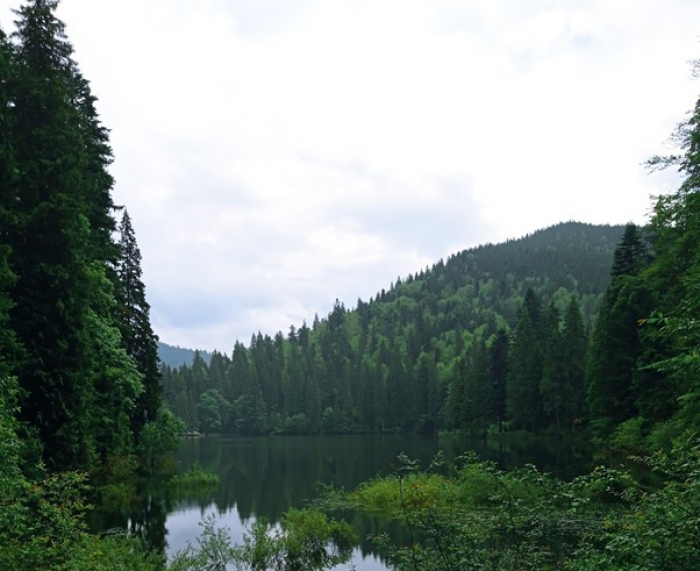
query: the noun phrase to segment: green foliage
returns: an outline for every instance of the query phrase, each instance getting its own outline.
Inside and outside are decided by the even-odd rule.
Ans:
[[[395,475],[374,480],[347,494],[333,494],[326,501],[330,507],[358,509],[395,521],[407,531],[409,539],[408,545],[394,544],[385,534],[375,538],[388,555],[392,568],[399,570],[498,569],[523,569],[542,570],[563,568],[566,558],[586,529],[597,521],[595,514],[581,507],[567,485],[539,472],[531,466],[508,473],[498,470],[493,464],[465,456],[460,467],[446,467],[439,458],[427,471],[421,471],[413,461],[401,456],[402,466]]]
[[[183,437],[185,430],[184,422],[176,417],[166,407],[160,407],[155,421],[148,422],[143,428],[138,448],[138,452],[142,460],[142,467],[148,471],[155,471],[161,464],[165,455],[177,449]]]
[[[125,264],[119,261],[119,246],[113,241],[115,206],[111,197],[113,179],[107,170],[112,160],[107,131],[99,121],[90,87],[75,63],[63,23],[55,17],[56,0],[31,0],[16,10],[16,29],[9,39],[0,31],[0,274],[0,375],[15,375],[21,390],[17,415],[27,433],[38,439],[45,464],[52,469],[97,470],[110,455],[133,454],[135,438],[143,424],[134,421],[146,398],[152,420],[159,400],[159,379],[154,345],[149,369],[144,366],[143,351],[132,351],[122,317],[128,305],[118,279]],[[143,328],[149,323],[146,302],[131,322]]]
[[[509,472],[501,472],[493,464],[466,457],[461,466],[447,466],[439,459],[426,471],[419,470],[417,464],[405,457],[400,457],[401,468],[395,474],[368,482],[352,492],[329,491],[323,502],[327,508],[360,510],[388,519],[402,526],[409,539],[407,543],[394,543],[387,534],[373,538],[388,556],[391,568],[398,570],[552,570],[569,569],[573,571],[694,569],[700,557],[700,545],[697,540],[700,517],[700,441],[692,434],[675,443],[672,451],[634,459],[657,474],[663,483],[654,487],[626,472],[601,467],[568,483],[557,480],[529,466]]]
[[[154,571],[161,569],[159,557],[144,554],[139,547],[126,537],[100,538],[86,533],[83,517],[88,507],[85,503],[86,477],[73,471],[50,475],[40,465],[32,470],[36,477],[29,478],[23,469],[23,444],[17,435],[17,424],[13,419],[13,410],[16,406],[17,384],[15,380],[0,378],[0,530],[0,568],[21,571],[33,571],[37,569],[49,569],[59,571],[106,570],[117,569],[143,571]]]
[[[201,426],[201,412],[213,410],[213,407],[198,408],[202,393],[215,389],[232,405],[227,421],[222,419],[222,431],[248,434],[348,433],[357,431],[412,431],[434,433],[443,428],[480,432],[515,426],[537,430],[557,426],[566,431],[584,416],[580,355],[581,335],[600,301],[609,277],[614,248],[623,228],[566,223],[500,245],[484,246],[457,254],[431,268],[397,282],[368,302],[358,300],[356,309],[349,310],[338,300],[326,319],[316,318],[312,326],[292,327],[287,335],[253,335],[249,347],[237,342],[231,356],[213,354],[209,366],[204,360],[176,369],[166,366],[163,372],[164,394],[169,407],[193,428]],[[537,326],[509,352],[508,328],[513,327],[527,297],[566,311],[573,299],[578,300],[578,328],[568,336],[569,354],[551,344],[545,357],[544,330]],[[541,385],[545,361],[550,355],[571,354],[571,360],[550,369],[553,373],[544,385],[549,401],[545,412]],[[528,358],[532,367],[527,379],[515,382],[518,367],[508,367],[509,360]],[[511,376],[511,416],[506,413],[506,377]],[[553,323],[564,344],[563,324]],[[497,357],[491,355],[491,345],[496,344]]]
[[[629,503],[628,509],[611,512],[594,532],[587,534],[570,567],[575,571],[672,570],[682,570],[695,569],[700,558],[700,546],[698,539],[700,516],[700,444],[697,438],[691,435],[677,441],[670,453],[658,452],[641,460],[664,479],[661,488],[650,490],[638,484],[627,489],[621,497]]]
[[[131,409],[130,418],[133,431],[138,439],[145,424],[156,420],[161,402],[162,390],[158,356],[157,337],[152,330],[149,317],[150,307],[146,300],[145,287],[141,279],[141,255],[137,244],[134,230],[128,213],[125,209],[119,229],[120,238],[119,245],[119,255],[116,266],[116,283],[118,326],[120,330],[122,344],[127,354],[134,361],[137,371],[141,375],[143,388]]]
[[[227,424],[231,409],[231,405],[221,394],[217,389],[209,389],[200,395],[197,407],[200,425],[200,430],[205,433],[220,433],[225,425]]]
[[[644,420],[640,417],[633,417],[619,424],[610,436],[608,444],[611,448],[629,451],[640,450],[644,449],[644,437],[643,428]]]
[[[190,469],[183,473],[174,475],[170,481],[171,485],[179,488],[188,487],[210,487],[217,486],[219,482],[219,477],[215,474],[207,471],[197,464]]]
[[[233,566],[236,570],[265,571],[320,571],[348,561],[351,554],[353,537],[349,524],[329,519],[325,514],[315,510],[290,510],[283,517],[278,528],[260,520],[254,523],[245,537],[242,545],[231,547],[228,531],[224,528],[217,528],[213,516],[203,522],[203,531],[195,547],[191,545],[175,555],[169,567],[170,571],[222,571]]]
[[[623,240],[616,250],[611,284],[608,288],[594,332],[592,344],[592,356],[589,369],[588,403],[598,436],[607,436],[611,427],[636,416],[637,412],[635,386],[635,371],[637,363],[644,353],[643,341],[639,325],[653,310],[653,297],[640,274],[648,263],[648,254],[636,225],[629,224],[626,228]]]

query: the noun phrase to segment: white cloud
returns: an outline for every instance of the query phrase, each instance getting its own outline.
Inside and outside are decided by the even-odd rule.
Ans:
[[[271,334],[328,312],[336,297],[352,306],[358,296],[366,299],[394,280],[467,246],[513,237],[565,219],[601,222],[642,221],[650,206],[648,195],[675,184],[673,177],[649,178],[639,164],[664,148],[662,142],[694,101],[697,86],[688,80],[687,60],[697,56],[700,3],[683,0],[482,1],[478,0],[239,1],[211,0],[62,0],[59,10],[85,76],[91,79],[103,122],[112,129],[116,201],[129,207],[144,257],[144,271],[155,327],[166,343],[229,350],[236,338],[246,342],[257,329]],[[8,27],[10,0],[0,0],[0,20]]]

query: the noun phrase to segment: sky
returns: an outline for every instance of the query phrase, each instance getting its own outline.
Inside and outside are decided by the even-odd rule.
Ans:
[[[90,81],[102,123],[111,130],[115,202],[128,208],[143,257],[143,274],[154,329],[164,343],[230,353],[236,339],[248,344],[252,333],[273,334],[327,316],[337,298],[349,309],[397,280],[464,249],[517,237],[566,220],[612,224],[647,221],[653,196],[675,189],[679,180],[676,174],[649,175],[642,165],[649,156],[673,151],[668,136],[696,102],[700,82],[692,80],[688,60],[700,58],[700,1],[691,0],[61,0],[58,10],[82,73]],[[0,0],[0,24],[7,33],[20,0]]]

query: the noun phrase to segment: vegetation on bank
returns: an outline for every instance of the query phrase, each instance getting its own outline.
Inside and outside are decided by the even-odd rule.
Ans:
[[[326,508],[361,510],[395,522],[407,531],[410,541],[405,545],[394,545],[386,534],[373,538],[386,555],[393,569],[418,571],[459,569],[488,570],[548,570],[567,569],[576,571],[645,569],[654,570],[692,570],[700,559],[700,545],[697,540],[700,509],[700,440],[694,436],[678,440],[672,450],[639,459],[664,482],[660,487],[651,487],[627,473],[600,467],[590,474],[565,482],[541,473],[533,465],[503,473],[491,463],[465,456],[461,465],[446,467],[439,460],[423,472],[408,458],[402,458],[402,465],[395,475],[370,481],[351,492],[338,492],[328,495],[323,502]]]
[[[654,451],[640,459],[660,475],[662,484],[649,489],[631,475],[601,468],[568,484],[527,467],[506,474],[474,458],[453,469],[420,471],[407,459],[397,475],[369,482],[356,491],[329,497],[326,506],[363,510],[393,519],[405,526],[413,540],[407,545],[383,544],[396,569],[681,569],[693,568],[698,560],[700,368],[700,102],[678,131],[679,155],[652,159],[651,167],[676,166],[685,178],[678,191],[657,199],[648,228],[615,229],[565,224],[521,240],[464,252],[395,284],[350,312],[338,301],[327,319],[274,338],[255,336],[248,347],[236,342],[230,358],[214,353],[208,366],[196,358],[193,367],[160,373],[133,225],[125,210],[118,225],[108,166],[112,160],[107,131],[99,122],[90,88],[75,62],[61,22],[55,18],[56,0],[31,0],[17,11],[16,31],[9,37],[0,30],[0,545],[0,569],[164,569],[164,553],[144,553],[137,534],[92,535],[85,526],[87,484],[110,472],[125,478],[106,491],[118,495],[127,476],[135,470],[157,471],[185,428],[178,415],[208,431],[307,433],[321,431],[454,429],[475,432],[504,427],[531,431],[573,430],[587,423],[601,444]],[[348,526],[314,510],[289,512],[277,526],[258,521],[241,547],[228,546],[225,533],[206,521],[202,541],[174,558],[170,568],[195,571],[230,564],[249,569],[324,569],[349,557]],[[176,414],[162,406],[162,391]],[[617,248],[609,233],[620,232]]]
[[[179,488],[186,488],[209,487],[218,485],[219,481],[219,476],[203,469],[200,465],[197,464],[183,473],[174,475],[170,481],[170,485]]]

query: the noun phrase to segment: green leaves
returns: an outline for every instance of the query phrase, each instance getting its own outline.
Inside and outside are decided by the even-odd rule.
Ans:
[[[352,531],[347,523],[335,521],[318,510],[291,510],[285,513],[278,528],[262,520],[256,521],[244,536],[244,544],[231,547],[228,529],[216,527],[216,521],[212,515],[203,521],[203,533],[197,541],[196,547],[191,544],[183,551],[177,553],[169,567],[170,571],[224,571],[232,565],[237,571],[321,571],[348,561],[352,552],[353,538]]]

